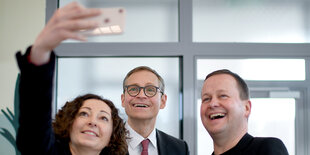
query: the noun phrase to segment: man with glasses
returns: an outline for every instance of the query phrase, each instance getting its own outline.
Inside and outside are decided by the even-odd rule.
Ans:
[[[123,94],[121,95],[122,105],[125,109],[126,114],[128,115],[128,119],[126,125],[129,132],[128,147],[128,151],[130,155],[143,155],[148,152],[149,155],[158,155],[156,154],[165,155],[185,155],[189,154],[187,143],[184,141],[173,137],[155,128],[156,121],[159,110],[165,108],[167,96],[164,92],[165,86],[164,81],[158,73],[154,70],[148,67],[144,66],[140,66],[130,71],[126,76],[123,82]]]

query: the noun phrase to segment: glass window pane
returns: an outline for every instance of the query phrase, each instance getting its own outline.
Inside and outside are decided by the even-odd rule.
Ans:
[[[197,59],[197,80],[204,80],[207,75],[212,72],[219,69],[228,69],[238,74],[246,80],[305,80],[305,59]]]
[[[61,108],[65,102],[71,100],[77,96],[88,93],[95,93],[113,101],[116,106],[120,111],[121,117],[127,120],[127,118],[124,109],[121,105],[121,95],[123,91],[122,85],[123,79],[130,70],[138,66],[148,66],[154,69],[165,79],[166,91],[168,98],[165,109],[160,110],[157,120],[156,127],[176,137],[179,137],[180,121],[181,117],[179,112],[180,104],[180,88],[179,79],[180,75],[179,62],[179,57],[168,57],[170,58],[158,57],[147,58],[145,57],[136,58],[132,57],[130,58],[110,57],[103,57],[99,58],[58,58],[57,89],[57,109]]]
[[[251,135],[255,137],[276,137],[282,140],[287,148],[290,155],[295,155],[295,100],[291,98],[283,98],[279,99],[275,98],[261,99],[254,98],[251,99],[252,103],[252,107],[251,112],[249,119],[249,128],[248,130]],[[197,112],[197,136],[197,150],[199,155],[211,154],[213,151],[213,142],[211,138],[206,130],[203,125],[200,118],[200,113],[201,99],[198,99],[196,108]],[[274,110],[279,108],[281,106],[281,110]]]
[[[122,7],[126,9],[126,16],[124,33],[120,35],[110,35],[91,37],[89,39],[90,42],[178,42],[178,0],[147,0],[149,1],[141,0],[125,0],[127,1],[119,0],[76,0],[80,3],[87,7],[105,8],[110,7]],[[60,0],[59,5],[60,7],[74,0]],[[68,40],[70,42],[76,42],[78,41]]]
[[[293,98],[254,98],[251,99],[252,103],[252,110],[249,119],[249,133],[256,136],[267,137],[276,137],[282,140],[287,148],[290,155],[295,155],[295,99]],[[276,110],[280,108],[282,110]]]
[[[196,113],[196,118],[197,130],[196,134],[197,140],[197,155],[211,155],[213,151],[213,141],[211,137],[207,131],[204,127],[202,123],[200,115],[201,99],[199,98],[197,102]]]
[[[308,17],[310,16],[309,8],[310,6],[307,0],[283,0],[279,1],[275,0],[262,1],[234,0],[193,0],[193,38],[194,42],[255,42],[278,43],[304,43],[310,41],[309,28],[310,21]]]

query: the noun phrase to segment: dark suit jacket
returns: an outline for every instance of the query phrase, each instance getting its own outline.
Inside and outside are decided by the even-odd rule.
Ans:
[[[188,146],[186,142],[180,139],[178,139],[167,134],[161,131],[156,129],[156,134],[158,151],[159,155],[189,155],[189,151]]]
[[[157,141],[158,153],[160,155],[189,155],[189,151],[188,146],[186,142],[180,139],[178,139],[163,132],[157,129],[156,130],[156,137]],[[129,153],[126,154],[129,155]]]

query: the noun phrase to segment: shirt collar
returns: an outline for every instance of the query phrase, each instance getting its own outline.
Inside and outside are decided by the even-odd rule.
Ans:
[[[137,148],[139,145],[145,138],[143,137],[134,130],[132,128],[127,122],[125,125],[125,126],[129,133],[128,145],[133,149]],[[150,141],[150,145],[151,143],[157,150],[157,145],[156,132],[155,128],[154,128],[150,135],[147,137]]]

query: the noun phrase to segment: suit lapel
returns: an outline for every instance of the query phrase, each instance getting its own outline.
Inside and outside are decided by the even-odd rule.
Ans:
[[[166,141],[165,141],[163,136],[160,131],[156,129],[156,137],[157,141],[158,153],[160,155],[165,155],[167,150],[166,147]]]

